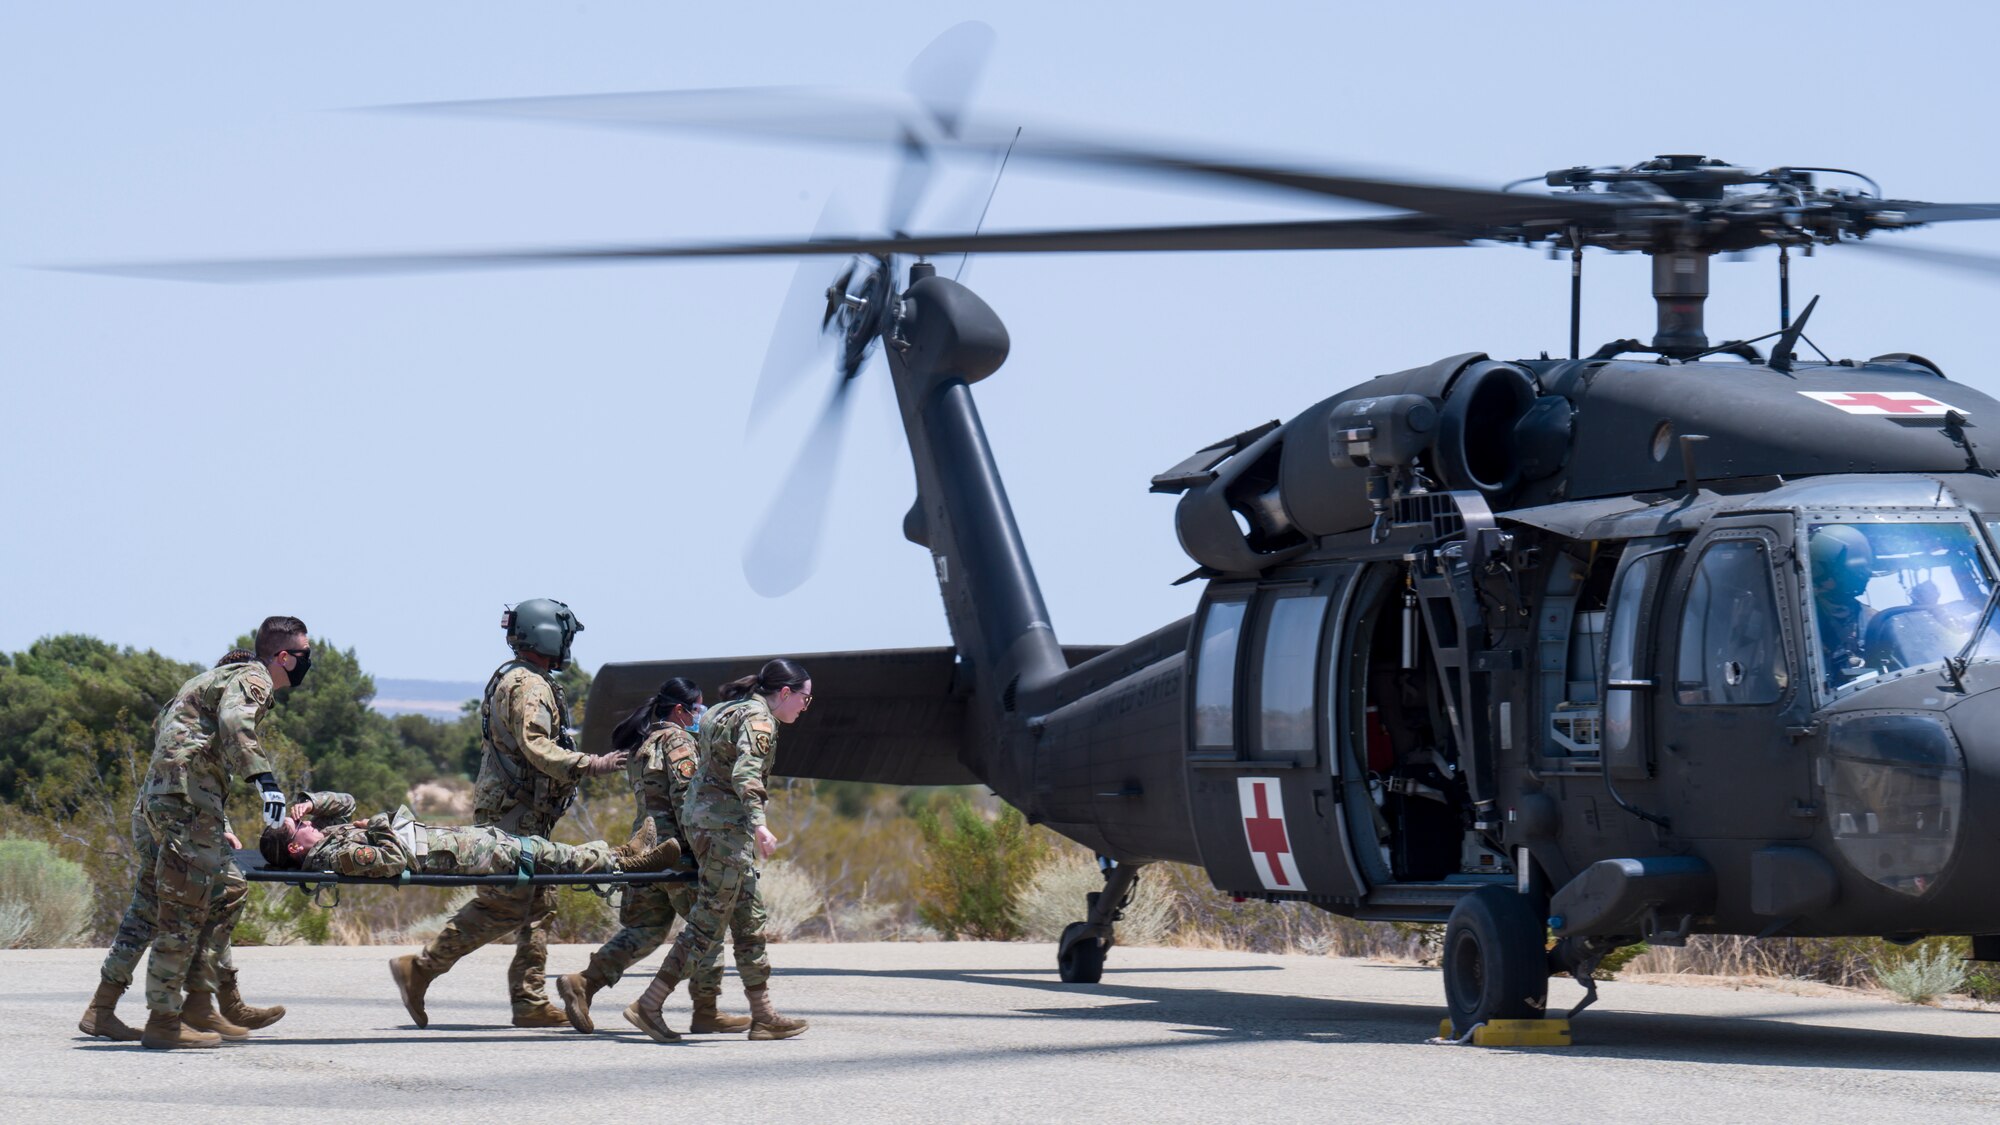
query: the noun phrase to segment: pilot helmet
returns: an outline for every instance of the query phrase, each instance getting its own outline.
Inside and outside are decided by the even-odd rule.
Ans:
[[[1815,591],[1823,595],[1858,597],[1863,593],[1873,575],[1873,551],[1868,537],[1854,526],[1834,524],[1816,528],[1812,535],[1809,550]]]
[[[538,598],[522,602],[503,613],[502,622],[509,643],[517,650],[532,651],[551,659],[556,670],[564,668],[570,660],[572,639],[585,628],[565,603],[545,598]]]

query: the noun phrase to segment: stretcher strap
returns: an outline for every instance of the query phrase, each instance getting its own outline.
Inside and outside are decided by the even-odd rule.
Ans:
[[[517,864],[516,881],[517,885],[525,885],[534,873],[534,837],[515,837],[519,846]]]

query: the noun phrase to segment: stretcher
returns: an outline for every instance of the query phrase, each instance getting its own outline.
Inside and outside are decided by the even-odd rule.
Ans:
[[[697,881],[698,874],[688,871],[639,872],[611,872],[592,874],[533,874],[523,871],[510,874],[484,875],[441,875],[404,873],[393,877],[370,877],[348,876],[325,870],[275,869],[266,865],[260,852],[249,849],[235,849],[233,858],[246,879],[252,882],[287,883],[309,892],[325,886],[361,885],[458,887],[563,885],[607,887]]]

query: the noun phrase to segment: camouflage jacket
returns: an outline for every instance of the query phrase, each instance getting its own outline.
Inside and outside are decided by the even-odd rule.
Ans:
[[[258,743],[256,727],[271,705],[275,685],[266,667],[256,660],[209,669],[186,682],[158,718],[154,749],[141,795],[182,795],[197,809],[222,817],[230,778],[275,772]]]
[[[648,815],[654,820],[659,839],[681,839],[684,855],[691,860],[691,852],[679,824],[680,811],[698,767],[699,745],[695,736],[676,724],[663,722],[653,725],[641,746],[628,760],[626,769],[635,795],[634,832],[638,831]]]
[[[394,812],[378,814],[364,821],[351,821],[326,827],[323,839],[299,859],[302,870],[331,871],[348,876],[390,878],[407,871],[422,873],[433,867],[446,872],[483,869],[482,861],[498,850],[519,848],[515,838],[491,828],[437,827],[419,822],[407,806],[399,806]],[[335,798],[345,802],[344,808],[351,814],[355,801],[347,794],[314,794],[314,822],[319,820],[320,798]]]
[[[778,725],[762,695],[754,693],[711,709],[703,716],[698,766],[682,807],[682,823],[689,828],[708,831],[733,830],[747,833],[764,826],[769,776],[775,756]]]
[[[573,797],[588,757],[574,750],[568,730],[569,715],[559,688],[547,673],[517,658],[501,666],[489,683],[482,705],[483,753],[474,792],[475,823],[497,825],[517,834],[549,836]]]

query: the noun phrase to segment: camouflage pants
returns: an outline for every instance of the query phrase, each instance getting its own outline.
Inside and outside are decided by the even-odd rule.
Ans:
[[[764,934],[766,912],[759,889],[754,844],[746,831],[710,832],[695,830],[690,835],[700,873],[698,899],[685,915],[686,923],[660,969],[660,974],[679,980],[690,978],[689,968],[719,955],[725,929],[732,941],[738,973],[746,992],[764,987],[771,976]]]
[[[432,852],[413,863],[418,874],[505,875],[518,872],[523,839],[497,828],[481,826],[432,830]],[[599,840],[579,845],[563,844],[532,836],[534,874],[588,874],[610,872],[615,865],[611,846]],[[450,847],[449,851],[436,850],[442,845]]]
[[[153,919],[152,950],[148,963],[147,1006],[156,1013],[179,1015],[196,952],[226,945],[225,921],[233,924],[234,916],[225,916],[226,880],[243,881],[223,842],[223,820],[176,795],[157,795],[144,800],[144,813],[135,836],[141,862],[136,898],[151,887]],[[213,987],[213,979],[200,979],[195,985]],[[107,973],[112,969],[112,958],[107,958]]]
[[[186,975],[189,990],[216,992],[219,972],[234,973],[230,937],[247,903],[249,884],[232,864],[219,875],[210,898],[211,938],[203,942]],[[157,880],[140,878],[101,969],[102,979],[127,988],[134,982],[137,966],[156,935],[158,911]],[[158,845],[144,819],[143,808],[134,808],[132,819],[134,853],[143,869],[149,864],[157,865]]]
[[[617,983],[627,969],[662,946],[675,917],[691,917],[697,901],[697,887],[689,882],[627,886],[620,917],[622,928],[591,956],[588,972],[607,988]],[[723,973],[721,944],[717,941],[695,962],[690,978],[690,993],[699,996],[720,996]]]
[[[449,970],[460,958],[510,933],[515,933],[516,949],[508,971],[509,994],[515,1011],[547,1003],[545,979],[549,925],[556,911],[555,888],[548,886],[501,887],[479,886],[472,900],[461,908],[419,955],[418,964],[433,976]]]

